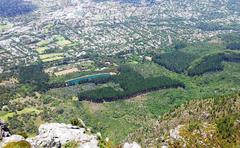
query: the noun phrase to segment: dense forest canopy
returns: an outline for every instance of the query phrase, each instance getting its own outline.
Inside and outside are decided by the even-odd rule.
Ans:
[[[170,70],[180,73],[183,72],[190,66],[191,62],[197,58],[197,56],[192,54],[187,53],[180,51],[173,51],[175,52],[166,53],[158,55],[154,57],[154,61],[160,65],[165,67]]]
[[[48,89],[48,87],[47,83],[49,79],[48,73],[47,75],[43,70],[43,65],[39,64],[35,64],[37,65],[33,65],[21,67],[19,68],[19,72],[18,76],[21,83],[26,84],[30,84],[37,88],[35,89],[38,90],[43,91]]]
[[[80,100],[87,100],[95,102],[113,101],[131,97],[135,95],[136,95],[150,91],[169,88],[185,87],[184,83],[181,82],[177,80],[175,80],[169,77],[163,76],[145,78],[128,66],[124,65],[120,67],[119,68],[120,74],[112,78],[113,82],[120,85],[120,86],[123,90],[122,91],[116,90],[110,87],[106,87],[99,89],[79,93],[79,96],[78,96]]]
[[[221,36],[222,40],[226,41],[225,42],[226,49],[235,50],[240,50],[240,34],[238,33],[233,33],[231,34],[223,35]]]

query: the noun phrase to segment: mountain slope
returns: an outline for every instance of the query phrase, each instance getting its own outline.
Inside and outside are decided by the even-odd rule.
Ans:
[[[231,147],[235,147],[239,146],[240,142],[240,94],[236,94],[238,95],[231,96],[191,101],[185,105],[177,108],[173,111],[166,114],[162,117],[159,120],[151,129],[142,129],[130,135],[128,139],[129,141],[134,140],[140,142],[144,146],[154,146],[158,145],[160,146],[167,145],[170,147],[181,147],[185,146],[190,147]]]

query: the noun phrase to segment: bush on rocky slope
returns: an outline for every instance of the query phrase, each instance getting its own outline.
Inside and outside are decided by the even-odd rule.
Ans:
[[[181,106],[177,108],[173,111],[166,114],[158,120],[158,121],[152,128],[148,129],[141,129],[130,135],[129,136],[128,141],[134,140],[138,142],[147,147],[159,145],[160,146],[167,145],[170,147],[180,147],[184,146],[191,147],[203,147],[207,146],[211,147],[213,146],[217,147],[221,146],[226,147],[235,147],[240,145],[240,94],[232,96],[225,96],[216,98],[212,98],[200,100],[191,101],[186,104]]]

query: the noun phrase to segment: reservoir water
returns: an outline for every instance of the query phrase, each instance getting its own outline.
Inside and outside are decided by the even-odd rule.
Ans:
[[[102,79],[103,78],[108,78],[112,76],[112,74],[110,73],[98,73],[100,74],[89,75],[76,78],[66,81],[66,84],[69,85],[75,85],[83,83],[90,82],[94,80],[96,80],[100,78]]]

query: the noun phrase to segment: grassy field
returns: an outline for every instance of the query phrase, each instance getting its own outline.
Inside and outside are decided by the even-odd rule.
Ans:
[[[54,36],[52,39],[48,40],[43,40],[39,42],[35,45],[37,45],[36,51],[38,52],[40,59],[44,62],[50,62],[59,60],[63,60],[64,58],[64,54],[62,48],[71,44],[72,42],[66,39],[62,36],[60,35],[56,35],[58,36]],[[50,45],[54,45],[54,47],[57,46],[57,48],[53,48],[47,47]]]
[[[43,47],[49,44],[49,41],[45,40],[43,40],[37,43],[38,48],[39,47]]]
[[[63,39],[65,40],[60,40],[56,42],[57,45],[61,47],[64,47],[72,43],[68,40]]]
[[[45,54],[39,55],[41,60],[44,62],[48,62],[53,61],[60,60],[64,59],[64,54],[62,53],[51,53],[49,54]]]
[[[40,47],[35,50],[40,54],[43,54],[48,48],[49,47]]]
[[[67,45],[71,44],[71,41],[70,41],[66,39],[62,36],[60,35],[58,35],[54,37],[54,40],[57,42],[55,42],[58,46],[63,47],[67,46]]]
[[[12,24],[0,24],[0,32],[1,32],[7,29],[11,28]]]
[[[63,60],[65,58],[60,56],[56,56],[54,57],[43,59],[41,60],[44,62],[50,62],[59,60]]]

